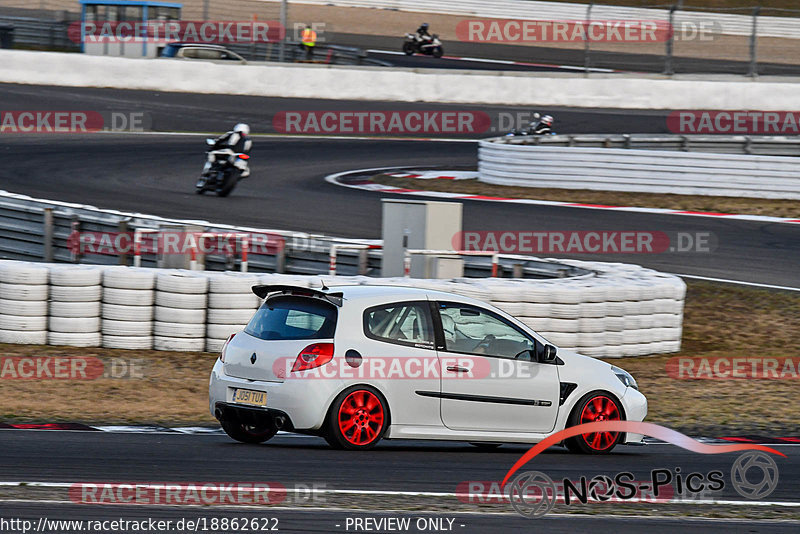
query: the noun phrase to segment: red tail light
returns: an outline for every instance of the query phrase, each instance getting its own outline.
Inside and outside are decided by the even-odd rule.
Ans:
[[[249,159],[250,156],[246,154],[240,154],[237,156],[241,159],[245,160]]]
[[[227,347],[230,342],[234,337],[237,333],[232,333],[226,341],[223,346],[221,350],[220,356],[220,360],[223,364],[225,360],[225,352]]]
[[[302,371],[317,368],[331,361],[334,353],[334,343],[316,343],[308,346],[299,353],[292,368],[292,372]]]

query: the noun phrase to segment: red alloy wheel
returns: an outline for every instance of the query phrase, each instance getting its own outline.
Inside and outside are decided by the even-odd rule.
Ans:
[[[381,402],[375,394],[366,390],[356,390],[349,394],[341,403],[338,413],[338,424],[341,434],[350,444],[358,446],[365,446],[377,440],[384,423],[384,411]]]
[[[579,424],[606,421],[616,421],[621,420],[620,412],[615,402],[607,396],[598,395],[587,401],[580,415]],[[609,448],[615,444],[619,434],[616,432],[602,432],[590,433],[581,435],[587,446],[596,451],[602,451]]]

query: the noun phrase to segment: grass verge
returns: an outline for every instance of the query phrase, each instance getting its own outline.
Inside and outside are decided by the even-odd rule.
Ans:
[[[750,214],[792,218],[800,218],[800,212],[797,201],[777,199],[756,199],[694,195],[660,194],[523,187],[486,184],[475,179],[459,180],[401,178],[384,174],[380,174],[373,177],[374,182],[395,187],[422,190],[450,192],[498,197],[570,202],[612,206],[631,206],[705,212]]]
[[[649,399],[650,412],[646,420],[694,434],[715,435],[757,433],[775,436],[800,434],[800,405],[796,401],[798,381],[793,380],[676,380],[667,375],[666,362],[675,356],[730,357],[755,356],[800,357],[800,295],[774,291],[692,281],[688,283],[682,352],[676,354],[607,360],[630,371],[637,379],[641,390]],[[136,359],[141,378],[82,380],[77,381],[0,379],[0,421],[66,421],[95,423],[186,424],[210,424],[214,422],[207,409],[207,383],[216,355],[208,353],[185,353],[154,351],[134,351],[22,345],[0,345],[0,357],[93,356],[105,361],[106,368]]]

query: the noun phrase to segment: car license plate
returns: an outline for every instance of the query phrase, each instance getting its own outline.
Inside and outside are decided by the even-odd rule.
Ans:
[[[243,389],[234,389],[233,402],[243,404],[259,406],[266,406],[267,400],[267,395],[265,392]]]

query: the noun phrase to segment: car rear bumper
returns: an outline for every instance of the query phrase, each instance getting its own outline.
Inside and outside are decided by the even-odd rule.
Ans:
[[[209,411],[214,417],[219,418],[218,408],[224,416],[237,416],[255,418],[267,418],[280,414],[286,416],[293,430],[316,430],[322,426],[330,402],[336,391],[337,384],[329,380],[317,380],[310,388],[307,380],[298,379],[281,382],[256,381],[232,377],[224,374],[222,364],[218,358],[211,372],[209,384]],[[267,404],[265,408],[237,404],[233,402],[233,390],[237,388],[261,391],[267,393]]]

